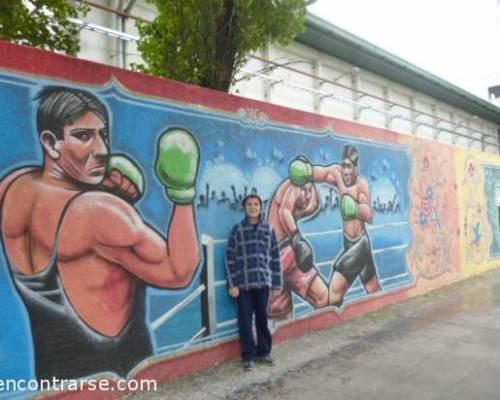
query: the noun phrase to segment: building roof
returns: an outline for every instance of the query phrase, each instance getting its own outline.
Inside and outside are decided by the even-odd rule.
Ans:
[[[370,71],[378,75],[459,108],[477,116],[500,125],[500,109],[491,103],[476,96],[443,79],[416,66],[395,55],[372,44],[312,14],[308,14],[306,24],[307,28],[305,32],[296,37],[296,41],[365,70]]]

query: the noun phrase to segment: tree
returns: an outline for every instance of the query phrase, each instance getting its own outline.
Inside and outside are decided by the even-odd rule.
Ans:
[[[0,39],[44,49],[62,51],[73,56],[80,50],[78,37],[79,27],[69,21],[68,18],[75,18],[88,12],[88,6],[81,4],[77,5],[73,1],[65,0],[9,0],[0,2]]]
[[[246,61],[246,57],[249,52],[263,47],[270,41],[285,45],[292,41],[295,35],[305,29],[306,6],[316,0],[146,0],[156,6],[158,15],[152,24],[138,23],[140,38],[138,47],[145,63],[133,66],[141,71],[227,92],[234,78],[235,73]]]

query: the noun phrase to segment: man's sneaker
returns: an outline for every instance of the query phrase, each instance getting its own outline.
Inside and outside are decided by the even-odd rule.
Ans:
[[[268,366],[274,366],[275,364],[274,360],[272,359],[270,355],[266,355],[266,356],[259,357],[257,360],[258,362]]]
[[[251,361],[243,361],[243,368],[245,371],[249,371],[253,369],[254,365],[254,362],[250,360]]]

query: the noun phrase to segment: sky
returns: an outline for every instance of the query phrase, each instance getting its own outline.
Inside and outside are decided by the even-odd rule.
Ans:
[[[488,86],[500,85],[500,0],[317,0],[315,4],[309,7],[309,11],[381,48],[394,54],[425,70],[434,74],[484,99],[488,99]]]

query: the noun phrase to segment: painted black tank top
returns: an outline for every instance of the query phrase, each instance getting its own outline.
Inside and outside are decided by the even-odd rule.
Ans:
[[[95,331],[79,318],[66,296],[57,268],[57,251],[61,226],[65,213],[76,196],[67,203],[60,219],[52,257],[47,268],[41,272],[33,275],[26,275],[19,272],[15,267],[11,266],[11,273],[17,289],[28,311],[33,342],[35,372],[38,379],[55,377],[61,379],[71,379],[83,377],[102,372],[113,372],[125,377],[134,366],[152,354],[151,339],[145,321],[145,284],[141,281],[137,281],[130,318],[118,336],[112,337],[105,336]]]

